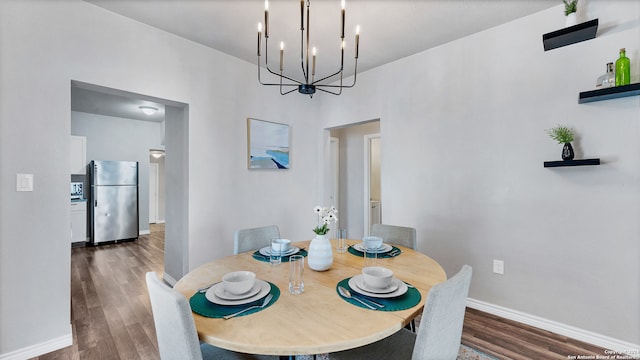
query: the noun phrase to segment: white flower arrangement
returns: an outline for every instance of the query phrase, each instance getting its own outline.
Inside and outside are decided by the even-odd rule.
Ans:
[[[319,225],[312,230],[318,235],[323,235],[327,234],[329,230],[328,225],[331,223],[336,223],[338,220],[337,215],[338,211],[334,206],[328,207],[314,206],[314,213],[316,213],[318,217],[318,221]]]

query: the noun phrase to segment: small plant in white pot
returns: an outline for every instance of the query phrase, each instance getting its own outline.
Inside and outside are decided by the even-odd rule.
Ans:
[[[578,0],[563,0],[564,6],[564,12],[566,17],[566,21],[565,26],[567,27],[571,26],[576,25],[578,21],[577,18],[577,6]]]
[[[564,144],[562,152],[562,160],[573,160],[574,156],[575,156],[573,148],[571,144],[575,137],[574,129],[565,126],[559,125],[555,127],[546,130],[547,134],[554,140],[560,144]]]

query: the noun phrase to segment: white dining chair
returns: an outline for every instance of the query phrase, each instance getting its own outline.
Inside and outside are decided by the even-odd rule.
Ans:
[[[256,250],[270,245],[271,239],[280,237],[279,228],[275,225],[261,227],[237,230],[234,234],[234,254],[238,254],[244,252],[252,250]]]
[[[212,346],[204,343],[200,343],[198,337],[192,315],[191,309],[187,300],[182,294],[166,285],[154,272],[146,272],[146,279],[156,331],[160,356],[161,360],[225,360],[278,359],[276,356],[254,355],[234,352]]]
[[[417,333],[403,329],[389,337],[372,344],[349,350],[330,354],[329,359],[342,359],[346,360],[361,359],[390,359],[399,360],[403,359],[422,360],[455,360],[459,351],[466,306],[467,297],[472,274],[472,268],[465,264],[458,273],[445,282],[433,286],[428,294],[420,324]]]
[[[371,230],[371,236],[377,236],[382,238],[385,243],[396,245],[404,246],[414,250],[416,250],[417,245],[416,240],[416,232],[415,228],[401,226],[382,224],[373,224]]]

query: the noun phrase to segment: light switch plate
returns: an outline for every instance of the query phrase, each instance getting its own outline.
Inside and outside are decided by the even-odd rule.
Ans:
[[[33,191],[33,188],[34,178],[33,174],[17,174],[16,179],[16,191],[20,192],[25,191]]]
[[[500,260],[493,260],[493,271],[494,273],[503,275],[504,273],[504,261]]]

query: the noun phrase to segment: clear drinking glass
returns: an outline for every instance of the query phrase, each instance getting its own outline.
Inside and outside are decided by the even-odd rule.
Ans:
[[[290,270],[289,279],[289,292],[292,294],[299,294],[303,293],[304,289],[303,272],[304,274],[304,256],[300,255],[293,255],[289,257]]]
[[[282,253],[281,251],[277,251],[274,249],[281,249],[281,245],[278,243],[279,239],[277,238],[271,240],[270,259],[270,263],[273,265],[279,265],[281,262]]]
[[[338,232],[336,248],[336,252],[341,253],[343,253],[347,251],[346,238],[347,240],[347,229],[339,229]]]
[[[364,267],[376,266],[377,265],[377,261],[378,247],[368,247],[365,242],[363,255],[364,257]]]

